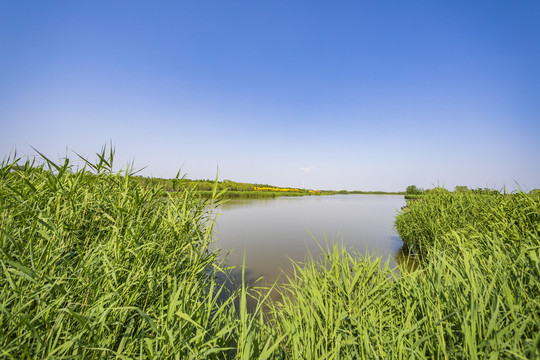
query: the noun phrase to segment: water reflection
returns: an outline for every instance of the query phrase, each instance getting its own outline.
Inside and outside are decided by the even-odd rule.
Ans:
[[[221,209],[225,211],[236,208],[249,207],[254,207],[258,206],[272,202],[276,200],[276,198],[244,198],[236,199],[234,198],[226,200],[221,206]]]
[[[245,252],[246,262],[246,282],[252,283],[259,278],[263,278],[262,284],[271,284],[278,280],[283,281],[285,277],[279,274],[292,270],[291,261],[304,261],[309,253],[316,257],[320,251],[317,241],[325,246],[325,238],[331,243],[335,240],[342,241],[345,245],[362,253],[368,252],[372,255],[390,259],[390,266],[396,266],[396,255],[402,246],[401,241],[394,230],[393,223],[397,211],[406,204],[402,196],[365,195],[338,195],[334,196],[286,197],[267,199],[232,199],[220,207],[215,228],[215,236],[220,248],[228,251],[227,264],[241,267]],[[241,276],[241,271],[230,276]],[[238,279],[230,281],[239,283]]]
[[[404,245],[395,253],[394,258],[399,267],[400,270],[410,272],[416,270],[420,266],[420,262],[416,254],[410,248]]]

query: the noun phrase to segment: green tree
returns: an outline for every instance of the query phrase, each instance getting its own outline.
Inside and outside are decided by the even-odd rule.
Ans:
[[[417,185],[411,185],[406,188],[406,194],[411,195],[416,195],[421,194],[425,191],[422,189],[415,186]]]

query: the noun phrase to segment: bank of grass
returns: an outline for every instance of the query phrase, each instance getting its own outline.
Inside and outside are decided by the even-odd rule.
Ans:
[[[144,189],[132,181],[129,169],[120,174],[112,171],[113,152],[103,149],[95,162],[86,161],[79,171],[68,158],[57,164],[43,157],[41,164],[29,161],[23,164],[15,158],[7,158],[0,167],[0,359],[212,359],[256,356],[263,358],[270,353],[270,340],[262,338],[254,320],[256,314],[247,314],[244,289],[223,297],[225,289],[215,278],[222,270],[216,252],[210,251],[213,220],[210,209],[217,204],[216,196],[204,200],[193,191],[186,190],[181,197],[163,197],[160,188]]]
[[[437,191],[422,195],[422,201],[409,202],[408,207],[409,211],[404,211],[396,218],[395,225],[405,245],[413,249],[420,254],[424,254],[434,247],[453,247],[456,242],[450,240],[446,241],[440,240],[452,232],[457,232],[459,236],[467,239],[465,245],[475,246],[478,237],[490,236],[499,239],[510,248],[520,246],[524,239],[530,239],[538,241],[540,237],[540,196],[536,194],[527,194],[521,191],[514,194],[501,194],[487,195],[470,192],[457,192]],[[426,261],[430,258],[425,256]]]
[[[152,189],[159,188],[164,193],[174,196],[183,196],[183,191],[195,191],[199,196],[207,198],[212,197],[216,190],[222,193],[222,198],[265,198],[283,196],[296,196],[319,195],[322,193],[305,189],[280,188],[268,185],[236,182],[229,180],[218,181],[216,180],[194,180],[183,178],[168,179],[156,178],[147,178],[139,176],[135,176],[132,180],[144,189]]]
[[[238,191],[225,189],[221,197],[226,199],[235,198],[266,198],[287,197],[310,196],[339,195],[403,195],[403,193],[392,193],[377,191],[336,191],[330,190],[316,191],[309,191],[299,190],[294,192],[274,191],[266,191],[254,190],[256,191],[246,190]],[[214,191],[210,190],[197,190],[198,194],[203,197],[211,197]],[[181,196],[181,192],[175,193]],[[170,194],[174,196],[174,192]]]
[[[221,197],[226,199],[231,198],[270,198],[281,197],[294,196],[298,196],[321,195],[305,192],[285,192],[263,191],[225,191]],[[207,198],[212,196],[213,191],[198,191],[197,193],[201,196]]]
[[[68,159],[57,164],[44,159],[42,164],[29,162],[17,167],[15,159],[5,160],[0,168],[0,286],[0,359],[185,359],[257,359],[335,359],[382,358],[386,359],[539,358],[540,341],[540,197],[521,193],[489,197],[472,194],[433,193],[414,203],[396,217],[396,227],[407,245],[413,247],[422,262],[416,271],[396,271],[381,259],[359,254],[331,242],[321,244],[321,253],[295,265],[287,284],[275,289],[283,295],[281,302],[262,298],[252,314],[247,311],[248,289],[243,285],[230,295],[216,279],[225,272],[216,252],[211,250],[212,208],[220,202],[218,188],[207,199],[190,188],[167,196],[161,187],[144,187],[127,172],[112,172],[113,153],[101,152],[95,162],[88,162],[78,171]]]
[[[540,355],[540,198],[522,193],[492,197],[474,194],[431,193],[421,201],[415,202],[397,216],[396,225],[406,244],[413,246],[420,255],[421,265],[416,271],[396,272],[380,259],[359,255],[340,246],[327,247],[318,259],[311,259],[305,264],[296,264],[288,285],[282,286],[283,304],[272,304],[276,335],[289,334],[279,349],[283,358],[324,358],[343,359],[372,358],[467,359],[490,358],[538,359]]]
[[[422,194],[405,194],[404,198],[407,200],[415,200],[423,198],[424,195]]]
[[[307,196],[330,195],[406,195],[402,192],[367,191],[327,190],[316,190],[296,188],[282,188],[265,184],[244,183],[227,180],[220,181],[214,180],[195,180],[184,178],[162,179],[164,178],[150,178],[139,176],[133,176],[132,181],[140,186],[144,189],[159,188],[163,192],[175,196],[181,196],[184,190],[196,191],[201,197],[211,197],[215,188],[219,192],[223,192],[223,198],[265,198],[287,196]]]

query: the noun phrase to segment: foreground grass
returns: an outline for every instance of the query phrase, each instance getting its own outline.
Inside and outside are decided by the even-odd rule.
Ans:
[[[182,197],[163,199],[160,189],[143,189],[132,182],[128,171],[118,175],[112,172],[113,152],[107,155],[104,149],[95,163],[87,162],[83,169],[76,172],[68,159],[59,165],[45,159],[43,164],[27,163],[16,167],[17,159],[7,159],[0,168],[0,265],[0,358],[19,359],[138,359],[231,358],[236,356],[248,358],[255,353],[264,358],[270,343],[256,333],[252,315],[247,315],[245,301],[235,305],[235,299],[245,297],[245,291],[222,297],[224,289],[214,278],[221,271],[216,252],[209,252],[213,221],[210,216],[214,199],[202,200],[192,191],[185,191]]]
[[[319,260],[297,265],[294,274],[289,278],[290,284],[283,288],[283,304],[273,304],[272,311],[275,322],[275,336],[288,335],[279,350],[281,358],[310,358],[343,359],[371,358],[400,359],[404,358],[441,359],[513,358],[538,359],[540,342],[540,272],[538,242],[526,242],[522,248],[508,252],[507,248],[486,238],[474,251],[462,250],[457,253],[441,252],[432,254],[438,256],[437,260],[428,263],[420,270],[398,274],[379,259],[365,258],[339,247],[327,251]],[[459,244],[465,239],[455,235],[452,239]]]
[[[225,271],[210,248],[213,220],[211,214],[219,196],[217,187],[206,200],[192,188],[164,197],[162,187],[143,187],[130,176],[129,169],[119,174],[112,171],[113,154],[102,151],[95,162],[85,161],[85,167],[77,171],[68,159],[58,165],[44,158],[42,164],[28,162],[18,167],[16,159],[5,160],[0,168],[0,358],[13,359],[230,359],[234,358],[317,359],[382,358],[386,359],[539,358],[540,338],[540,196],[521,194],[494,197],[471,194],[431,194],[413,203],[396,218],[396,226],[405,242],[419,254],[422,264],[416,271],[398,273],[380,259],[361,255],[334,244],[321,247],[321,255],[296,264],[287,284],[277,289],[283,296],[280,302],[262,298],[252,314],[247,312],[248,289],[243,285],[232,295],[215,279]]]
[[[283,304],[272,304],[275,336],[287,335],[278,353],[283,358],[327,358],[336,359],[381,358],[459,359],[498,358],[537,359],[540,354],[540,198],[520,193],[508,196],[487,197],[483,194],[428,194],[424,200],[415,202],[397,217],[396,225],[404,240],[422,254],[422,265],[417,271],[397,273],[381,260],[362,256],[336,245],[326,248],[318,259],[311,259],[305,264],[295,264],[295,272],[289,276],[289,284],[282,288]]]

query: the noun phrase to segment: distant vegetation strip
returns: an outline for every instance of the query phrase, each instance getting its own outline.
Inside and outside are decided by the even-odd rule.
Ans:
[[[307,192],[287,192],[265,191],[225,191],[222,195],[222,197],[227,198],[269,198],[289,196],[298,196],[315,195]],[[197,191],[196,193],[203,197],[208,197],[212,196],[213,192],[211,191]]]
[[[152,188],[158,188],[167,193],[180,193],[188,189],[193,190],[204,196],[212,195],[214,188],[219,192],[224,191],[224,197],[232,198],[235,197],[248,197],[252,198],[261,197],[294,196],[321,195],[335,195],[339,194],[348,195],[360,194],[367,195],[404,195],[405,192],[364,191],[330,190],[318,190],[297,188],[279,187],[266,184],[242,183],[229,180],[218,181],[212,180],[195,180],[183,178],[177,179],[150,178],[139,176],[134,176],[134,182],[147,189]]]
[[[414,200],[423,199],[427,195],[435,193],[450,193],[450,190],[443,187],[436,187],[429,189],[425,189],[419,188],[414,185],[411,185],[406,188],[406,190],[404,198],[407,200]],[[466,186],[455,186],[453,192],[459,194],[464,194],[464,193],[480,195],[498,196],[502,194],[508,194],[508,192],[504,189],[500,191],[495,189],[485,188],[470,188]],[[534,189],[528,192],[533,195],[540,195],[540,189]],[[521,189],[519,192],[522,193]]]
[[[254,191],[262,191],[283,192],[301,192],[303,193],[318,194],[322,192],[319,190],[309,190],[294,188],[288,188],[268,187],[262,187],[254,186]]]

